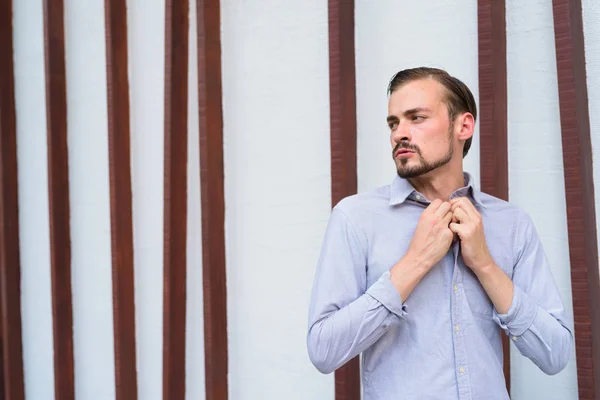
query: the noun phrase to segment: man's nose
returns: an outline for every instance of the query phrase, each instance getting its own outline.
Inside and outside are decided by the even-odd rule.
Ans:
[[[409,142],[412,140],[412,134],[410,126],[410,124],[400,122],[397,127],[395,131],[393,133],[393,138],[395,143],[399,143],[404,141]]]

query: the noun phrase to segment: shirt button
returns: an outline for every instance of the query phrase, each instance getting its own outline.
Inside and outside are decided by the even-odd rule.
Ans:
[[[515,341],[517,340],[517,337],[516,336],[512,336],[512,340]]]
[[[416,195],[416,199],[419,200],[421,200],[421,196],[420,195]]]
[[[465,370],[464,367],[460,367],[459,370],[460,374],[464,374]]]
[[[458,286],[456,284],[453,286],[454,292],[456,292],[458,291]]]
[[[459,325],[456,325],[455,327],[455,331],[458,332],[459,332],[460,328]]]

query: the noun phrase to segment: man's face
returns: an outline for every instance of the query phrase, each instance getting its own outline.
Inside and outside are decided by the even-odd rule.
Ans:
[[[395,90],[390,97],[388,107],[388,123],[391,133],[391,143],[393,151],[393,156],[397,169],[398,175],[403,178],[411,178],[423,175],[446,164],[452,159],[454,151],[454,129],[449,117],[448,109],[443,100],[445,89],[443,85],[432,79],[425,79],[410,82]]]

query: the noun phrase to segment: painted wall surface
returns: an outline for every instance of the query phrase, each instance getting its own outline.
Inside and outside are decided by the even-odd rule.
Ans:
[[[29,399],[43,399],[47,393],[54,393],[52,321],[51,301],[48,197],[45,93],[43,32],[42,25],[43,17],[42,0],[23,0],[13,4],[13,33],[17,146],[21,279],[21,305],[23,360],[25,387],[25,396]]]
[[[198,82],[196,22],[196,10],[194,1],[190,0],[190,14],[189,27],[190,31],[188,61],[188,172],[187,189],[188,193],[187,214],[187,270],[186,332],[186,400],[204,399],[205,394],[204,326],[203,279],[201,220],[200,157],[198,99]]]
[[[164,110],[165,30],[156,28],[164,26],[165,16],[164,1],[129,0],[127,4],[128,10],[128,51],[129,61],[131,162],[135,292],[138,395],[141,399],[162,399],[162,378],[163,306],[163,203],[164,181],[163,177],[164,157]]]
[[[108,163],[106,80],[105,53],[104,5],[102,0],[84,2],[70,0],[65,2],[65,45],[67,92],[67,119],[71,216],[72,288],[73,316],[73,344],[75,367],[75,393],[77,398],[111,398],[115,395],[114,382],[114,362],[111,251]]]
[[[309,297],[321,242],[331,206],[329,131],[329,91],[327,2],[284,2],[273,0],[250,2],[222,1],[222,47],[224,127],[229,353],[229,385],[231,399],[333,399],[333,376],[322,376],[310,363],[306,348]]]
[[[563,167],[562,150],[552,7],[551,0],[538,1],[534,3],[509,0],[507,4],[508,127],[509,167],[509,200],[527,212],[531,216],[540,236],[556,282],[572,324],[572,304]],[[575,354],[566,368],[556,376],[546,376],[531,361],[520,355],[515,346],[511,345],[511,361],[512,395],[515,400],[540,398],[561,400],[578,399]]]
[[[327,2],[293,3],[270,0],[251,2],[221,1],[228,307],[230,399],[334,399],[334,375],[321,375],[309,361],[305,343],[310,290],[331,205]],[[104,14],[103,1],[65,1],[65,17],[72,252],[72,281],[74,324],[75,382],[77,399],[114,399],[114,373]],[[390,183],[395,174],[385,118],[387,114],[387,83],[399,69],[421,65],[440,66],[465,81],[478,101],[477,1],[402,3],[390,0],[374,2],[356,0],[356,62],[359,192]],[[556,71],[551,0],[529,3],[507,0],[510,200],[529,212],[537,226],[568,311],[572,310]],[[128,0],[129,65],[138,388],[140,399],[162,399],[163,206],[164,8],[162,0]],[[23,350],[27,399],[48,399],[54,391],[48,219],[46,123],[42,0],[14,0],[14,27],[22,287]],[[196,30],[195,2],[190,0],[188,199],[186,375],[187,399],[204,399],[204,365]],[[600,118],[600,9],[596,0],[583,0],[597,213],[600,208]],[[513,400],[539,399],[577,399],[575,358],[559,375],[548,377],[512,349]],[[479,185],[479,140],[477,123],[473,145],[464,165]]]
[[[593,157],[594,163],[594,178],[595,200],[597,232],[600,232],[600,2],[593,0],[582,0],[583,14],[584,32],[588,96]],[[597,234],[598,244],[600,254],[600,235]]]
[[[84,399],[115,399],[108,155],[104,2],[100,0],[85,2],[66,0],[65,5],[65,36],[72,262],[73,338],[76,397]],[[128,11],[131,151],[138,384],[139,399],[158,399],[162,398],[163,195],[164,29],[164,2],[156,0],[151,3],[129,0]],[[41,0],[14,1],[15,92],[17,113],[20,224],[21,229],[23,353],[26,397],[33,399],[51,399],[54,392],[53,350],[49,243],[44,51],[43,42],[43,6]],[[186,367],[187,399],[204,398],[203,304],[202,299],[202,255],[200,217],[197,68],[195,26],[195,2],[190,1],[190,51],[188,219],[188,269]]]

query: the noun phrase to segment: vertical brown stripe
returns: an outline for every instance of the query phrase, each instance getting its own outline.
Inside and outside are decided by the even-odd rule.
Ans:
[[[121,400],[137,399],[136,356],[134,295],[134,267],[132,221],[132,205],[131,182],[128,68],[127,25],[126,0],[105,0],[108,124],[110,192],[112,262],[114,330],[116,399]]]
[[[579,399],[600,400],[600,279],[599,274],[593,172],[587,88],[581,0],[553,0],[553,10],[563,153],[564,174],[571,272],[572,294],[574,315]]]
[[[330,118],[332,207],[342,199],[357,192],[357,135],[356,112],[355,61],[354,18],[354,0],[328,0],[329,40]],[[335,372],[335,394],[336,400],[359,400],[361,395],[359,357],[357,356]]]
[[[74,399],[73,327],[71,285],[71,250],[68,163],[67,136],[66,84],[65,69],[64,20],[63,0],[44,0],[44,31],[46,83],[46,98],[49,202],[50,241],[54,353],[55,391],[56,398],[65,399]]]
[[[13,53],[12,12],[12,1],[0,1],[0,190],[0,317],[1,331],[0,329],[1,352],[0,395],[2,399],[19,400],[24,399],[24,392],[21,327],[19,228],[18,211],[18,192],[15,103]]]
[[[478,39],[479,61],[480,135],[480,165],[481,187],[482,191],[504,200],[508,200],[508,160],[507,137],[507,76],[506,53],[506,15],[505,0],[478,0]],[[503,332],[502,337],[504,360],[504,371],[507,388],[510,394],[510,347],[508,337]]]
[[[184,400],[185,396],[186,284],[187,175],[187,143],[188,57],[188,34],[189,0],[166,0],[165,41],[165,104],[164,171],[164,297],[163,320],[163,400]]]
[[[226,400],[228,396],[228,356],[227,333],[225,235],[224,229],[225,217],[224,190],[223,141],[221,51],[220,22],[220,0],[197,0],[198,56],[199,124],[202,222],[204,319],[205,331],[205,383],[207,400]]]

